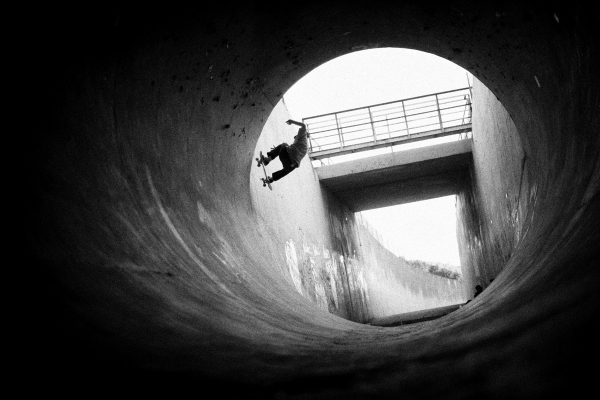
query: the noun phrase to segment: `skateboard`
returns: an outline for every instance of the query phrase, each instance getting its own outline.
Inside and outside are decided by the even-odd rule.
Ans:
[[[262,166],[265,177],[264,178],[260,178],[263,184],[263,187],[268,186],[271,191],[272,189],[271,184],[267,181],[268,177],[264,164],[262,162],[263,155],[261,150],[258,158],[256,158],[257,164],[257,166]]]

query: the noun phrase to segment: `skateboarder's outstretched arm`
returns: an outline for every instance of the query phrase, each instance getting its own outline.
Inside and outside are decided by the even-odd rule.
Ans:
[[[306,131],[306,125],[302,122],[298,122],[290,119],[285,122],[289,125],[293,124],[299,126]],[[307,136],[310,136],[307,131]]]
[[[304,123],[295,121],[290,119],[285,122],[289,125],[293,124],[298,126],[305,127],[306,125]]]

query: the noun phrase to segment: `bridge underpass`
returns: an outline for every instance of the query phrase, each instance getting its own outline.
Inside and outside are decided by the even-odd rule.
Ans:
[[[455,194],[469,184],[468,176],[472,163],[471,87],[469,87],[325,114],[303,119],[310,133],[310,158],[320,162],[313,162],[320,182],[353,211],[360,211]],[[443,143],[433,144],[437,138],[451,139]],[[401,149],[407,145],[412,145],[412,149]],[[335,162],[329,162],[340,158],[347,160]],[[379,155],[369,155],[378,150]]]
[[[368,106],[304,119],[311,133],[309,156],[312,160],[320,183],[332,194],[352,211],[356,212],[397,205],[467,192],[471,189],[470,173],[473,167],[472,150],[471,97],[472,87],[400,100],[379,105]],[[441,303],[428,306],[373,318],[368,323],[378,326],[395,326],[438,318],[458,309],[463,303],[440,306],[448,303],[448,298],[453,296],[449,293],[435,298]],[[390,257],[387,267],[393,270],[407,267]],[[332,135],[337,140],[327,146],[322,145]],[[443,287],[436,289],[442,292],[450,292],[457,289]],[[380,131],[381,121],[385,121],[385,132]],[[437,138],[444,138],[446,142],[434,144]],[[331,162],[341,157],[350,160]],[[329,125],[336,129],[328,129],[327,120],[331,121]],[[408,144],[413,148],[401,149]],[[403,290],[399,286],[396,296]]]
[[[30,129],[17,148],[25,150],[18,211],[26,249],[16,254],[15,269],[23,273],[18,306],[19,358],[13,368],[22,375],[20,390],[79,395],[95,390],[156,394],[159,387],[171,395],[183,389],[258,398],[514,398],[581,397],[595,390],[595,372],[586,361],[598,359],[599,215],[598,26],[595,6],[500,4],[449,1],[435,6],[409,1],[379,6],[372,2],[348,5],[295,3],[293,17],[283,4],[207,4],[199,11],[117,7],[88,10],[62,9],[56,4],[28,9],[16,42],[23,62],[22,119]],[[502,272],[478,298],[445,317],[404,327],[384,328],[351,322],[320,309],[295,291],[280,244],[251,207],[249,171],[253,166],[253,152],[264,124],[283,93],[297,80],[326,61],[353,50],[384,46],[414,48],[450,59],[473,73],[493,94],[480,97],[489,106],[499,98],[519,133],[481,144],[491,152],[479,154],[473,137],[474,159],[498,165],[497,185],[471,204],[487,211],[467,231],[481,233],[470,242],[473,255],[485,255],[480,273],[496,268]],[[510,175],[518,190],[508,191],[500,184]],[[335,239],[343,248],[353,241],[342,235]],[[512,151],[514,138],[522,142],[523,152]]]
[[[320,182],[350,208],[354,211],[361,211],[456,194],[469,182],[467,178],[472,165],[471,138],[457,141],[390,153],[339,163],[317,167],[316,171]]]

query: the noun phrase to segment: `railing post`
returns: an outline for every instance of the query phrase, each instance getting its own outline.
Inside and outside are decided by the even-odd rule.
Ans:
[[[313,138],[309,138],[309,142],[311,147],[311,153],[313,152],[314,148],[312,144],[313,139],[315,142],[316,147],[320,149],[323,146],[318,145],[318,144],[317,140]],[[319,151],[318,149],[317,151]]]
[[[468,95],[467,100],[469,112],[469,121],[472,122],[472,106],[471,97],[469,96]]]
[[[370,107],[367,107],[367,108],[369,115],[369,116],[374,142],[377,142],[377,138],[375,132],[373,120],[371,111]]]
[[[391,138],[390,126],[389,125],[388,115],[386,113],[386,126],[388,133],[388,138]]]
[[[406,114],[404,101],[401,102],[403,111],[403,115],[405,119],[405,124],[407,132],[407,136],[410,137],[410,134],[408,125],[407,116]]]
[[[438,114],[440,126],[441,131],[443,132],[444,130],[442,121],[441,112],[439,104],[438,96],[439,95],[435,94],[435,97]]]
[[[344,143],[342,133],[339,124],[337,113],[334,113],[335,120],[336,122],[336,126],[338,133],[340,143],[340,147],[342,148],[344,147]]]
[[[309,153],[312,153],[313,149],[312,143],[312,139],[309,137],[308,144],[309,142]],[[305,119],[302,119],[302,123],[304,123],[306,127],[306,130],[309,131],[308,128],[308,124],[306,124]]]

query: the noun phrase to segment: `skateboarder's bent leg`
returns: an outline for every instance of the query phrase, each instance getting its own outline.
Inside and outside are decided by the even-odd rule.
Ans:
[[[276,181],[282,178],[288,174],[297,167],[297,164],[291,160],[287,151],[288,146],[287,143],[282,143],[271,150],[271,151],[266,154],[272,159],[278,155],[284,169],[274,172],[271,178],[271,182]]]
[[[268,152],[267,153],[267,157],[263,159],[263,164],[267,166],[269,162],[282,154],[288,146],[288,144],[286,143],[282,143],[277,146],[273,148]]]
[[[271,178],[272,178],[271,182],[276,181],[282,178],[288,174],[296,168],[294,167],[290,167],[288,168],[284,167],[284,168],[280,170],[273,173]]]

